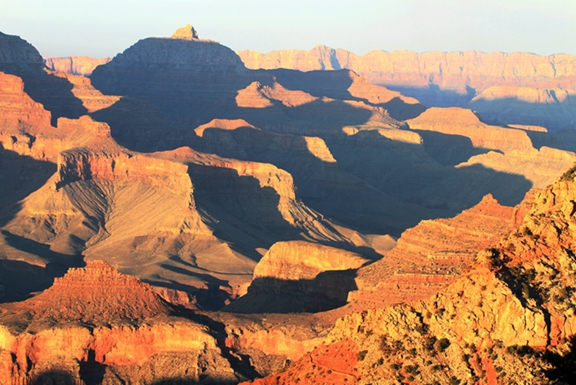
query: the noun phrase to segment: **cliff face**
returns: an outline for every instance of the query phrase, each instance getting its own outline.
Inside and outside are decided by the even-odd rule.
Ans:
[[[350,69],[372,82],[400,91],[419,100],[427,106],[455,106],[468,107],[480,112],[482,118],[494,124],[533,123],[545,126],[550,129],[574,127],[576,114],[569,101],[576,93],[576,60],[574,56],[561,54],[548,56],[540,56],[528,53],[484,53],[475,51],[459,52],[434,52],[419,53],[407,51],[372,51],[361,57],[347,51],[317,45],[311,51],[276,51],[265,54],[252,51],[242,51],[238,53],[248,68],[263,68],[268,69],[283,68],[296,69],[304,71]]]
[[[75,75],[89,76],[97,66],[108,63],[113,58],[95,58],[83,56],[74,56],[70,57],[66,57],[62,58],[58,57],[44,58],[44,62],[45,66],[54,71],[67,73]]]
[[[404,303],[427,298],[455,280],[474,263],[475,254],[481,250],[496,243],[513,226],[513,209],[499,204],[492,196],[488,195],[477,205],[453,218],[422,221],[415,227],[403,233],[396,246],[383,259],[363,268],[359,269],[356,280],[358,291],[351,292],[348,298],[351,307],[356,309],[377,307],[400,303]]]
[[[479,93],[490,86],[499,85],[532,85],[540,81],[553,79],[564,80],[576,76],[576,60],[574,56],[561,54],[548,56],[540,56],[529,53],[484,53],[476,51],[456,52],[442,52],[434,51],[423,53],[404,51],[387,52],[383,51],[371,51],[362,57],[340,49],[335,50],[324,46],[317,46],[309,51],[296,50],[276,51],[265,54],[249,50],[237,52],[247,68],[255,69],[260,68],[269,69],[282,68],[297,69],[302,71],[350,69],[374,83],[410,87],[426,87],[430,84],[436,85],[441,89],[452,89],[463,96],[467,94],[466,86],[471,87]]]

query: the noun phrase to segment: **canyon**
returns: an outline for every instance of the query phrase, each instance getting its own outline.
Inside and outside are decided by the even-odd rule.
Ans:
[[[573,291],[576,136],[571,100],[574,93],[574,59],[566,54],[544,57],[526,54],[372,52],[362,57],[318,45],[312,51],[236,52],[215,41],[202,39],[190,24],[167,38],[144,38],[113,58],[43,58],[35,48],[21,38],[0,33],[0,329],[0,384],[54,384],[287,383],[552,383],[569,353],[575,328]]]

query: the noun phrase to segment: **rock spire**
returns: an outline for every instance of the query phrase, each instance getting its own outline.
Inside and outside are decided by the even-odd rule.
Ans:
[[[191,24],[187,24],[186,26],[180,28],[175,31],[171,38],[175,39],[190,40],[197,40],[199,39],[197,31],[194,28]]]

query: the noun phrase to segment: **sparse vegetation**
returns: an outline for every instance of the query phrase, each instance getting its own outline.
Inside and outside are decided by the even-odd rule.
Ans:
[[[450,345],[450,341],[446,338],[439,339],[441,340],[436,341],[435,346],[436,350],[437,350],[440,352],[444,352]]]
[[[362,350],[357,353],[357,357],[358,361],[363,361],[365,358],[368,352],[367,350]]]

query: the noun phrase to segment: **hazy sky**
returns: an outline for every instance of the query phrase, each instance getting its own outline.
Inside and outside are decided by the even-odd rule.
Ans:
[[[310,49],[317,44],[347,49],[361,55],[376,48],[388,51],[404,49],[422,52],[434,50],[448,51],[477,50],[487,52],[501,51],[505,52],[526,51],[544,55],[559,53],[576,54],[576,0],[294,0],[290,1],[258,0],[0,0],[0,31],[12,35],[19,35],[37,48],[43,56],[87,55],[96,57],[113,56],[143,38],[169,36],[177,28],[190,23],[198,30],[200,37],[213,39],[235,50],[250,49],[265,52],[281,49]]]

